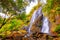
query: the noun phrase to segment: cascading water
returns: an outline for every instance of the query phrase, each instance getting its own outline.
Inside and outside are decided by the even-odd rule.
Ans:
[[[38,10],[39,11],[35,11],[32,16],[30,23],[29,31],[27,32],[31,33],[30,28],[31,30],[32,25],[36,19],[37,18],[39,18],[37,17],[42,15],[42,10],[41,12],[42,8],[41,6]],[[43,17],[43,23],[41,32],[43,33],[47,33],[48,35],[49,31],[49,22],[47,17]]]
[[[43,23],[41,32],[44,33],[45,33],[49,34],[49,22],[47,17],[43,17]]]
[[[33,24],[36,19],[37,18],[39,18],[37,17],[42,15],[42,8],[41,6],[38,10],[33,13],[30,23],[30,26],[28,32],[31,33],[31,31],[30,30]]]
[[[41,1],[43,5],[40,8],[33,13],[32,18],[31,17],[30,25],[28,30],[29,34],[31,34],[31,30],[30,30],[34,22],[39,16],[43,15],[43,13],[42,13],[42,8],[44,6],[44,4],[46,4],[46,0],[44,0],[44,2],[41,0]],[[42,30],[41,31],[42,33],[47,33],[48,34],[49,33],[49,21],[48,21],[48,18],[43,16],[43,25],[42,25]],[[45,3],[44,2],[45,2]]]
[[[32,26],[32,24],[33,24],[36,17],[36,10],[32,16],[30,23],[30,25],[28,31],[30,33],[31,33],[30,30]]]

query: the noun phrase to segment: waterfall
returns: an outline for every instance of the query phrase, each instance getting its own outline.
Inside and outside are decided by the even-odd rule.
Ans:
[[[41,32],[44,33],[45,33],[49,34],[49,22],[47,17],[43,17],[43,23]]]
[[[28,30],[29,34],[27,35],[31,34],[31,28],[34,22],[38,17],[43,15],[42,11],[42,7],[46,4],[46,0],[42,0],[40,1],[42,4],[42,6],[37,10],[33,13],[30,23],[29,29]],[[49,34],[49,24],[48,17],[43,16],[42,20],[43,18],[42,22],[43,22],[42,26],[41,33],[45,33]],[[31,6],[32,6],[32,5],[31,4]]]
[[[34,22],[38,17],[43,15],[42,11],[42,7],[39,8],[39,9],[34,12],[31,19],[30,24],[28,31],[30,35],[32,33],[30,29],[32,29],[30,28],[34,26],[32,26]],[[43,22],[42,26],[41,33],[44,33],[49,34],[49,24],[48,17],[43,16],[43,18],[42,22]]]
[[[30,28],[31,30],[32,25],[34,22],[38,17],[39,16],[43,15],[42,12],[42,7],[41,7],[33,13],[30,23],[29,30],[28,32],[31,33]],[[41,32],[44,33],[49,33],[49,22],[47,17],[43,17],[43,23]]]
[[[34,22],[38,17],[39,16],[43,15],[42,14],[42,7],[39,8],[39,9],[34,12],[31,19],[29,28],[28,32],[31,33],[31,30],[30,30]]]

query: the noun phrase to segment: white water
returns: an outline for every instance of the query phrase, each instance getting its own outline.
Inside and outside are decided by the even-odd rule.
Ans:
[[[45,33],[49,34],[49,22],[47,17],[43,17],[43,23],[41,32],[44,33]]]
[[[36,16],[36,14],[36,10],[32,16],[30,23],[30,25],[28,31],[30,33],[31,33],[30,28],[31,30],[32,25],[34,22],[36,18],[35,14]]]

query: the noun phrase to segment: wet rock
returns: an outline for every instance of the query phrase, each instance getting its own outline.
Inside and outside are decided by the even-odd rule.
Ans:
[[[38,32],[40,32],[40,28],[35,26],[33,26],[32,25],[31,30],[33,33]]]

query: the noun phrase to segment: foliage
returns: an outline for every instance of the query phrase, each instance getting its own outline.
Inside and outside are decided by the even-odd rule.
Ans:
[[[6,24],[0,29],[0,33],[3,32],[7,31],[8,30],[12,31],[13,30],[18,30],[18,28],[21,24],[21,21],[16,19],[13,19],[9,22],[11,23]]]
[[[47,0],[47,4],[43,7],[43,11],[46,12],[46,10],[48,12],[52,9],[53,5],[53,0]],[[47,9],[48,9],[49,10],[47,10]]]
[[[1,28],[2,28],[2,26],[4,26],[6,23],[3,23],[6,22],[11,19],[12,16],[14,16],[15,17],[18,16],[18,13],[20,13],[19,17],[20,16],[20,19],[25,20],[26,16],[25,16],[25,13],[22,13],[22,11],[25,11],[25,10],[21,10],[24,9],[26,7],[28,3],[26,1],[23,1],[23,0],[16,0],[15,2],[14,0],[0,0],[0,5],[3,8],[2,12],[4,12],[5,14],[8,14],[8,16],[11,16],[8,19],[3,19],[2,25]],[[7,20],[7,21],[4,20]],[[5,24],[3,25],[3,24]],[[21,13],[22,13],[22,14]],[[14,15],[15,15],[15,16]]]
[[[24,5],[27,5],[26,2],[25,2],[22,0],[16,0],[14,3],[14,0],[0,0],[0,3],[3,8],[3,9],[7,9],[7,11],[11,11],[14,10],[15,11],[16,10],[17,11],[25,7]],[[12,10],[12,8],[13,8],[13,9]]]
[[[23,0],[17,0],[17,4],[18,8],[23,8]]]
[[[3,21],[3,18],[0,17],[0,25]]]
[[[22,13],[17,15],[17,19],[26,20],[26,14],[27,13],[23,12]]]
[[[55,30],[56,32],[60,34],[60,25],[58,25]]]
[[[60,4],[60,0],[47,0],[47,4],[43,7],[43,12],[45,12],[50,13],[51,9],[55,10],[60,8],[59,6]]]
[[[20,16],[21,19],[24,20],[26,19],[26,14],[23,12]]]

